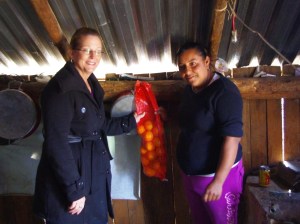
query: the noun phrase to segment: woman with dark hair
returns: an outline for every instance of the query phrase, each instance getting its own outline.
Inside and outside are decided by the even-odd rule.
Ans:
[[[132,114],[118,118],[106,118],[103,104],[104,92],[93,72],[99,64],[103,50],[100,34],[96,30],[89,28],[80,28],[73,35],[70,43],[71,47],[71,60],[66,63],[49,82],[42,92],[41,101],[42,114],[44,127],[43,131],[44,137],[43,149],[37,172],[34,200],[34,210],[36,215],[41,218],[48,224],[108,224],[108,213],[113,219],[113,213],[110,194],[111,188],[111,178],[110,161],[112,157],[108,148],[107,135],[116,135],[128,132],[136,128],[136,124],[143,115]]]
[[[242,128],[242,99],[238,88],[228,79],[216,72],[212,72],[210,67],[211,63],[207,51],[202,45],[193,42],[184,44],[176,54],[179,71],[182,77],[188,84],[185,88],[180,106],[179,119],[179,124],[181,129],[177,149],[177,160],[182,171],[182,179],[187,198],[191,209],[192,219],[195,224],[214,224],[237,223],[237,214],[240,195],[242,191],[242,185],[244,170],[242,160],[242,149],[240,142],[243,133]]]

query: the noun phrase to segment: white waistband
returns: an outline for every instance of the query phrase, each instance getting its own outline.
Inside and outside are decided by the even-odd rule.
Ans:
[[[211,174],[199,175],[194,175],[192,176],[197,176],[208,177],[212,177],[216,174],[214,173],[209,173]],[[238,163],[242,160],[240,160],[234,164],[233,165],[231,168],[233,168],[238,165]]]

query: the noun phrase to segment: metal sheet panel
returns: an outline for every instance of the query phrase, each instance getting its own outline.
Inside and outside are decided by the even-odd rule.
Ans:
[[[125,67],[129,73],[145,73],[155,67],[161,72],[176,70],[175,66],[166,68],[167,63],[174,64],[174,55],[180,44],[188,40],[200,41],[209,46],[215,0],[211,1],[203,0],[48,0],[65,36],[70,40],[71,36],[76,29],[82,26],[88,26],[99,30],[102,36],[107,56],[104,60],[104,64],[108,64],[107,73],[112,73]],[[53,75],[59,66],[63,64],[64,60],[50,39],[45,29],[36,14],[29,0],[0,0],[0,72],[7,74],[14,74],[16,70],[21,74],[28,73],[34,75],[42,73]],[[300,16],[300,0],[237,0],[228,2],[236,2],[236,12],[248,26],[259,32],[277,49],[293,63],[300,50],[300,27],[298,23]],[[251,32],[240,22],[236,21],[239,42],[235,45],[231,41],[231,25],[230,12],[227,7],[227,13],[223,32],[218,56],[229,62],[235,57],[239,59],[237,67],[247,66],[253,58],[257,57],[260,64],[270,65],[277,54],[256,35]],[[141,65],[140,72],[133,71],[133,65]],[[158,66],[153,61],[161,62]],[[95,75],[100,76],[101,71]]]
[[[108,137],[109,146],[111,151],[114,158],[111,162],[112,176],[112,199],[126,199],[135,200],[140,199],[141,195],[140,189],[141,187],[141,181],[140,170],[141,172],[140,153],[139,149],[140,147],[140,139],[137,134],[133,135],[123,135],[112,137]]]
[[[36,170],[38,165],[42,149],[43,136],[42,133],[42,124],[40,124],[37,130],[30,136],[24,139],[17,141],[10,145],[0,145],[0,194],[20,194],[33,195],[34,191]],[[140,138],[136,135],[121,135],[116,137],[108,137],[109,145],[114,158],[111,162],[112,174],[112,199],[140,199],[140,158],[139,154]]]

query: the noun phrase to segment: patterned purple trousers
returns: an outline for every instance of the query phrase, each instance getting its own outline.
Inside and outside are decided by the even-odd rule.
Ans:
[[[231,170],[228,175],[223,185],[222,194],[221,198],[219,200],[210,202],[204,202],[202,199],[207,186],[212,180],[214,176],[192,176],[186,175],[182,172],[182,178],[185,191],[191,211],[192,219],[194,224],[238,224],[238,207],[240,196],[242,192],[244,169],[243,164],[241,159]]]

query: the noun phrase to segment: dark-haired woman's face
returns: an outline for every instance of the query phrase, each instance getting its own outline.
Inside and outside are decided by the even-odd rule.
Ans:
[[[199,52],[197,49],[188,49],[181,54],[178,59],[178,66],[181,77],[189,83],[193,88],[200,89],[206,86],[210,80],[211,74],[209,70],[210,60],[208,56],[204,58]]]

